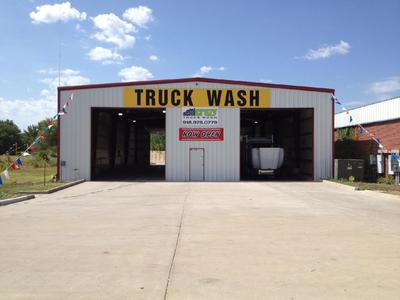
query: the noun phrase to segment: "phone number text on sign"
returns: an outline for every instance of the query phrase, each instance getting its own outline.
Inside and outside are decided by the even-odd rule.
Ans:
[[[224,137],[223,130],[223,128],[179,128],[179,140],[182,141],[223,141]]]

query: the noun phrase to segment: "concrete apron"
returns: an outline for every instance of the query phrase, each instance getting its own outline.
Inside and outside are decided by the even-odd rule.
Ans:
[[[328,183],[249,182],[233,183],[162,183],[88,182],[51,195],[39,195],[34,202],[24,202],[4,207],[0,211],[0,234],[0,298],[9,299],[27,298],[34,299],[257,299],[397,299],[400,292],[400,201],[397,197],[372,192],[354,191],[344,186]]]

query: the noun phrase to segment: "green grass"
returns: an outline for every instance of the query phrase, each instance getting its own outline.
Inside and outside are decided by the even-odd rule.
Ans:
[[[391,194],[394,195],[400,196],[400,185],[389,184],[383,183],[378,183],[358,182],[352,182],[348,180],[341,179],[339,180],[331,180],[334,182],[343,184],[355,187],[356,190],[367,190],[378,191]]]
[[[23,158],[24,165],[21,169],[16,171],[9,169],[10,180],[8,180],[2,175],[3,184],[0,188],[0,199],[16,196],[25,191],[41,191],[53,188],[62,184],[59,182],[53,182],[53,178],[56,174],[56,166],[53,160],[50,165],[46,167],[45,185],[44,182],[43,167],[37,167],[38,163],[37,159],[33,156],[28,158]],[[8,165],[6,156],[0,156],[0,173],[4,170],[6,165]],[[15,159],[15,157],[8,157],[11,161]]]

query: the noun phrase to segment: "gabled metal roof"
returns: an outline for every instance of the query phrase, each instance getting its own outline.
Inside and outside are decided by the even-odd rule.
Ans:
[[[358,124],[364,124],[381,122],[393,120],[400,119],[400,97],[398,97],[389,99],[373,103],[360,107],[352,109],[347,112],[340,112],[335,115],[335,128],[340,128],[354,126]],[[352,117],[352,122],[350,122],[350,114]]]
[[[243,81],[220,79],[211,78],[195,77],[191,77],[189,78],[170,79],[160,80],[143,81],[125,82],[110,83],[98,84],[85,85],[73,86],[68,86],[58,87],[59,91],[84,89],[101,88],[113,87],[134,86],[177,83],[194,82],[206,82],[211,83],[232,84],[252,86],[276,88],[297,90],[312,91],[330,93],[334,94],[336,90],[329,88],[312,87],[304,86],[289,85],[258,82]]]

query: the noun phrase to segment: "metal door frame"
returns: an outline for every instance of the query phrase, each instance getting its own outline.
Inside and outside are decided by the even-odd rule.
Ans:
[[[189,181],[192,181],[191,176],[191,151],[194,150],[202,150],[203,152],[203,177],[201,181],[205,181],[205,148],[201,148],[198,147],[194,148],[189,148]],[[196,181],[198,181],[197,179]]]

